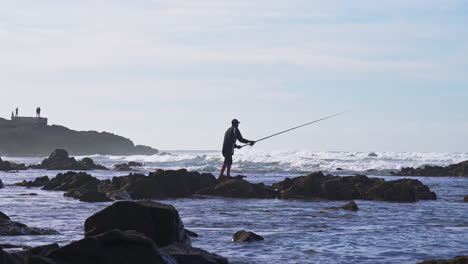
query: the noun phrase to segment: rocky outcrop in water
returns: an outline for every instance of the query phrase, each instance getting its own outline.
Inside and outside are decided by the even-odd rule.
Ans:
[[[118,164],[113,165],[113,170],[118,171],[129,171],[136,170],[132,167],[142,167],[143,165],[142,163],[136,162],[131,161],[131,162],[126,163]]]
[[[451,259],[445,260],[427,260],[417,263],[418,264],[468,264],[468,255],[466,256],[457,256]]]
[[[387,181],[377,178],[369,178],[363,175],[349,176],[344,177],[329,175],[325,176],[322,172],[318,172],[282,181],[273,185],[279,192],[280,198],[285,199],[313,199],[342,200],[352,200],[357,199],[374,200],[398,202],[414,202],[420,200],[432,200],[436,199],[435,193],[430,191],[428,187],[417,180],[409,179],[404,179],[392,181]]]
[[[35,169],[58,170],[106,170],[107,168],[103,166],[95,164],[91,158],[85,158],[79,161],[72,157],[70,157],[67,151],[63,149],[55,149],[49,156],[49,157],[42,161],[40,165],[31,165],[30,167]]]
[[[159,152],[155,149],[147,146],[135,145],[131,140],[111,133],[91,131],[75,131],[62,126],[52,125],[19,124],[16,122],[0,118],[0,155],[18,157],[40,157],[48,155],[53,150],[59,148],[66,149],[73,155],[91,155],[95,154],[106,155],[152,155]]]
[[[464,177],[468,176],[468,161],[465,161],[447,166],[427,166],[420,168],[414,168],[410,167],[404,168],[397,172],[393,172],[392,175],[397,176],[435,176],[439,177],[444,176],[451,176]]]
[[[29,227],[24,224],[17,222],[11,221],[11,220],[8,216],[1,212],[0,213],[0,236],[11,236],[34,235],[54,235],[58,234],[58,232],[54,230],[50,229],[40,228]]]
[[[358,211],[359,209],[355,201],[351,201],[340,207],[326,207],[325,209],[337,210],[341,209],[351,211]]]
[[[38,177],[33,181],[28,181],[24,180],[24,181],[19,183],[15,183],[15,185],[19,186],[30,187],[40,187],[46,185],[50,181],[48,176],[41,176],[43,177]]]
[[[234,242],[245,242],[262,241],[265,239],[262,237],[261,236],[249,231],[242,230],[237,232],[233,235],[232,240]]]
[[[275,198],[277,194],[275,190],[271,187],[266,186],[262,183],[254,184],[240,178],[233,178],[228,179],[224,179],[216,184],[205,188],[198,191],[197,194],[204,195],[219,196],[223,197],[240,198]]]
[[[25,164],[18,164],[13,162],[7,161],[3,161],[0,156],[0,171],[11,171],[22,170],[26,170],[27,168]]]
[[[1,180],[0,178],[0,189],[5,187],[4,186],[4,185],[2,181]]]

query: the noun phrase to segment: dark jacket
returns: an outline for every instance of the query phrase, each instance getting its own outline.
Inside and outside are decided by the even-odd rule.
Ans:
[[[234,154],[234,149],[236,141],[237,139],[241,142],[246,144],[249,143],[249,140],[244,139],[239,129],[233,126],[232,125],[225,133],[224,139],[222,152],[224,156],[229,156]]]

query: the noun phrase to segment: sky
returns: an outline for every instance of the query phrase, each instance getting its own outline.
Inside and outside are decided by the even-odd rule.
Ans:
[[[79,130],[109,131],[132,139],[137,144],[143,144],[166,150],[212,150],[221,148],[223,135],[233,117],[241,120],[240,128],[245,138],[254,140],[285,129],[342,111],[346,114],[258,143],[255,148],[267,150],[364,151],[468,152],[468,0],[289,0],[239,0],[235,1],[215,0],[182,1],[178,0],[144,0],[8,1],[0,0],[0,117],[9,118],[13,109],[19,107],[20,115],[33,116],[36,107],[40,106],[50,122]]]

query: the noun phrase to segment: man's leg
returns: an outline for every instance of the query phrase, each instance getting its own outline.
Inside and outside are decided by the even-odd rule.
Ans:
[[[230,177],[231,165],[230,163],[228,166],[227,164],[227,177]]]
[[[222,176],[223,175],[226,168],[226,164],[224,163],[223,163],[221,171],[219,175],[220,176]]]

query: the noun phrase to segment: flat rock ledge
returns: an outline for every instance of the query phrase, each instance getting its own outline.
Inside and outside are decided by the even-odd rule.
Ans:
[[[17,222],[11,220],[7,215],[0,211],[0,236],[12,236],[35,235],[56,235],[60,233],[52,229],[42,228],[29,227],[24,224]]]
[[[446,166],[427,166],[420,168],[411,168],[413,167],[402,168],[400,171],[392,173],[392,175],[397,176],[430,176],[439,177],[448,176],[464,177],[468,176],[468,161],[464,161],[459,163]]]

